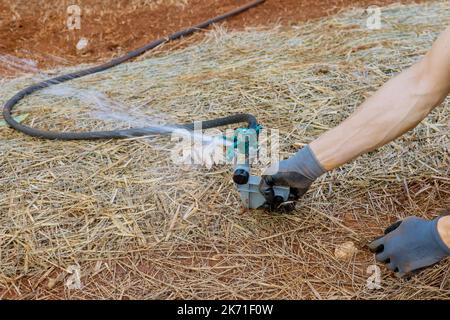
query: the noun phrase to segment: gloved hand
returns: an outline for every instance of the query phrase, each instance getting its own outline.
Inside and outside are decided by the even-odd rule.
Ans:
[[[437,228],[437,224],[440,217],[430,221],[416,217],[409,217],[392,225],[385,230],[385,235],[373,241],[369,246],[372,251],[376,253],[376,260],[385,263],[390,270],[395,272],[396,276],[402,277],[415,271],[417,272],[424,268],[432,265],[438,262],[450,254],[450,249],[442,240]]]
[[[289,158],[281,161],[277,164],[273,165],[265,171],[261,178],[259,189],[266,199],[266,204],[272,209],[276,208],[281,204],[282,200],[274,196],[273,186],[283,186],[290,187],[291,192],[289,200],[296,200],[304,194],[306,193],[312,183],[321,175],[326,172],[316,158],[309,146],[306,146]]]

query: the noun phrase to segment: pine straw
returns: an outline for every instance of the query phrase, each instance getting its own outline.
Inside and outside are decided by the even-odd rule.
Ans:
[[[431,218],[450,206],[449,123],[450,103],[448,99],[415,129],[396,141],[322,177],[299,203],[292,215],[274,215],[259,211],[244,212],[230,178],[232,170],[229,166],[215,166],[211,170],[174,166],[169,157],[173,143],[167,138],[90,142],[60,142],[36,140],[7,128],[1,128],[0,187],[0,287],[4,297],[27,298],[212,298],[413,299],[450,298],[449,261],[433,267],[408,281],[396,279],[382,267],[382,290],[371,290],[366,287],[367,269],[375,261],[365,245],[391,223],[409,215]],[[221,29],[212,30],[201,43],[169,52],[161,50],[103,73],[74,81],[69,86],[82,89],[95,89],[129,106],[142,106],[139,110],[151,117],[155,113],[168,115],[171,121],[182,122],[193,119],[206,119],[238,112],[252,112],[266,128],[280,129],[282,157],[289,155],[302,143],[307,143],[348,116],[361,102],[394,74],[410,65],[426,52],[437,35],[450,21],[450,9],[446,0],[422,5],[392,6],[383,10],[383,29],[370,31],[365,26],[366,15],[360,9],[286,30],[280,28],[228,33]],[[17,113],[29,113],[26,123],[45,128],[90,130],[118,125],[93,118],[88,106],[73,98],[64,98],[38,93],[22,102]],[[36,80],[31,77],[3,81],[0,91],[0,102],[4,103],[15,91]],[[69,290],[65,285],[70,265],[79,265],[82,273],[83,290]],[[346,241],[353,241],[359,250],[348,260],[337,260],[334,250]]]

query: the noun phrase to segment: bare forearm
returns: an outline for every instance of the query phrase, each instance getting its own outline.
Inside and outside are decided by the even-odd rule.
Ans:
[[[371,97],[367,100],[347,119],[337,127],[327,132],[309,145],[323,167],[327,170],[333,169],[353,159],[362,154],[375,149],[393,140],[414,127],[436,106],[440,104],[450,91],[450,27],[443,34],[423,60],[390,80]]]
[[[438,220],[438,231],[444,243],[450,248],[450,216],[445,216]]]
[[[393,140],[417,125],[442,99],[442,95],[437,95],[428,83],[421,81],[418,66],[414,66],[386,83],[382,88],[360,106],[357,111],[337,127],[327,132],[310,145],[319,161],[325,169],[331,170],[353,159],[362,154],[375,149]]]

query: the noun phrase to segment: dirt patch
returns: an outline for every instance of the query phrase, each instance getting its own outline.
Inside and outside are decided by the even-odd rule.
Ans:
[[[368,267],[375,263],[366,245],[389,224],[410,214],[431,218],[450,205],[448,181],[445,177],[448,160],[442,153],[447,141],[431,130],[441,131],[441,119],[448,119],[448,100],[427,121],[392,145],[363,157],[317,182],[291,215],[279,216],[256,212],[242,212],[237,194],[230,184],[231,171],[175,169],[168,161],[164,140],[159,142],[165,148],[157,148],[141,140],[131,141],[74,142],[38,141],[7,128],[0,131],[3,146],[0,167],[6,173],[0,185],[2,268],[0,275],[0,298],[35,299],[113,299],[177,299],[194,298],[227,299],[363,299],[431,299],[448,298],[448,266],[443,262],[408,282],[401,282],[382,268],[383,290],[371,291],[366,288]],[[350,24],[362,17],[353,17],[343,25],[329,21],[319,21],[304,27],[270,31],[261,35],[236,35],[232,41],[218,38],[204,42],[204,52],[179,53],[187,63],[193,55],[202,55],[193,64],[181,63],[173,76],[165,77],[179,59],[168,54],[149,76],[149,59],[130,64],[138,81],[133,81],[126,70],[118,68],[73,82],[81,89],[113,92],[112,98],[145,108],[150,113],[166,111],[184,121],[187,115],[199,119],[223,113],[252,111],[266,127],[280,128],[281,137],[289,137],[282,146],[288,155],[295,143],[309,141],[350,113],[367,95],[386,80],[385,72],[399,72],[406,61],[412,61],[410,48],[420,53],[428,47],[417,43],[418,34],[436,32],[442,25],[406,23],[420,8],[397,14],[399,26],[390,37]],[[58,128],[94,128],[74,103],[35,94],[20,110],[31,114],[26,122],[38,126],[54,125]],[[43,59],[43,66],[49,61],[68,64],[104,58],[96,47],[82,56],[73,55],[74,60],[45,51],[29,51]],[[68,288],[66,284],[70,275],[66,270],[73,266],[80,266],[82,290]],[[351,242],[356,249],[344,259],[336,259],[336,250]],[[0,98],[5,99],[16,92],[15,84],[5,81]],[[367,75],[371,85],[362,89],[361,65],[372,65]],[[435,24],[445,14],[440,6],[426,13]],[[238,19],[253,18],[251,14],[228,21],[229,26],[241,27]],[[380,43],[378,55],[367,54],[373,47],[370,43]],[[23,68],[34,67],[29,60],[15,60]],[[127,49],[123,46],[107,52],[111,57]],[[266,49],[270,64],[260,57],[260,48]],[[213,58],[221,62],[217,69],[208,64]],[[120,35],[108,30],[110,37],[120,39]],[[305,41],[300,47],[290,39]],[[175,8],[188,8],[176,2]],[[15,52],[4,52],[11,59]],[[225,43],[221,51],[215,49]]]
[[[220,14],[249,2],[248,0],[202,0],[130,1],[120,0],[109,3],[99,0],[57,1],[25,1],[21,0],[13,2],[0,0],[0,58],[0,75],[12,75],[24,72],[33,72],[25,62],[11,61],[8,55],[24,59],[31,59],[36,62],[36,67],[42,69],[102,61],[124,53],[156,39]],[[231,29],[241,29],[245,27],[276,24],[289,25],[335,13],[344,8],[355,6],[384,5],[399,1],[385,0],[359,0],[355,1],[341,0],[300,1],[296,0],[267,0],[265,3],[224,23]],[[67,6],[77,4],[81,10],[80,29],[69,30],[67,26]],[[90,42],[84,51],[77,52],[76,45],[82,37]]]

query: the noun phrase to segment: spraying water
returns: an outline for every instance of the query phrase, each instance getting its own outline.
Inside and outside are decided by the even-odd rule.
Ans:
[[[92,110],[87,114],[93,118],[108,123],[123,126],[130,128],[142,127],[146,128],[151,127],[152,135],[145,138],[145,141],[151,142],[153,147],[159,149],[167,150],[167,148],[156,141],[155,136],[160,135],[171,135],[187,144],[188,154],[184,153],[182,157],[176,158],[179,163],[201,165],[211,168],[216,163],[224,160],[218,159],[216,155],[221,155],[224,148],[228,148],[233,144],[229,141],[223,139],[223,134],[217,131],[206,133],[202,132],[201,127],[199,130],[189,131],[166,123],[176,123],[173,117],[165,113],[155,113],[153,110],[151,116],[142,111],[143,106],[148,106],[148,101],[132,106],[110,98],[106,94],[93,89],[85,89],[77,88],[68,84],[60,84],[49,87],[41,91],[42,94],[72,99],[76,99],[89,106]],[[22,59],[9,55],[0,55],[0,64],[12,70],[34,74],[33,78],[44,80],[49,78],[50,75],[40,70],[35,61],[28,59]],[[186,149],[186,145],[181,147]],[[180,148],[180,144],[176,147]]]
[[[66,85],[60,85],[62,84],[50,87],[41,92],[44,94],[68,98],[73,98],[77,99],[93,108],[93,110],[90,114],[95,118],[102,121],[118,123],[127,125],[128,127],[143,126],[161,126],[163,131],[163,124],[168,122],[170,118],[167,114],[159,113],[153,113],[151,117],[138,109],[142,106],[131,107],[120,102],[110,98],[104,93],[91,89],[81,89]],[[170,126],[165,129],[169,130]]]
[[[172,134],[173,137],[181,138],[190,150],[180,161],[182,163],[202,164],[209,168],[216,162],[215,155],[221,154],[218,150],[231,146],[231,142],[224,140],[223,135],[218,132],[203,133],[201,129],[192,131],[165,124],[169,122],[173,122],[172,117],[164,113],[152,113],[151,116],[141,111],[141,107],[148,104],[144,103],[133,107],[112,99],[103,93],[92,89],[80,89],[64,84],[60,84],[42,90],[43,94],[68,98],[75,98],[92,107],[92,111],[89,113],[93,118],[110,123],[115,123],[128,126],[129,128],[136,127],[151,127],[154,134]],[[153,139],[151,145],[156,146]]]
[[[202,132],[202,129],[191,131],[166,124],[178,122],[170,115],[165,113],[152,111],[151,115],[145,113],[142,108],[148,106],[148,100],[137,105],[131,106],[119,101],[112,99],[105,94],[94,89],[84,89],[61,83],[41,90],[41,94],[78,100],[92,109],[88,112],[88,116],[103,122],[130,128],[142,127],[146,128],[151,127],[152,134],[146,137],[143,141],[151,142],[152,147],[162,150],[167,150],[167,146],[162,145],[158,139],[154,139],[159,135],[172,135],[172,141],[181,140],[187,145],[183,146],[179,144],[175,148],[189,149],[189,153],[183,153],[182,157],[174,157],[179,164],[188,164],[201,165],[211,168],[214,164],[224,160],[217,158],[217,155],[221,155],[224,149],[232,146],[232,142],[223,139],[223,135],[220,131],[208,132]],[[14,71],[19,72],[32,73],[34,78],[38,80],[48,79],[51,76],[38,68],[35,61],[28,59],[23,59],[8,55],[0,55],[0,65]]]

